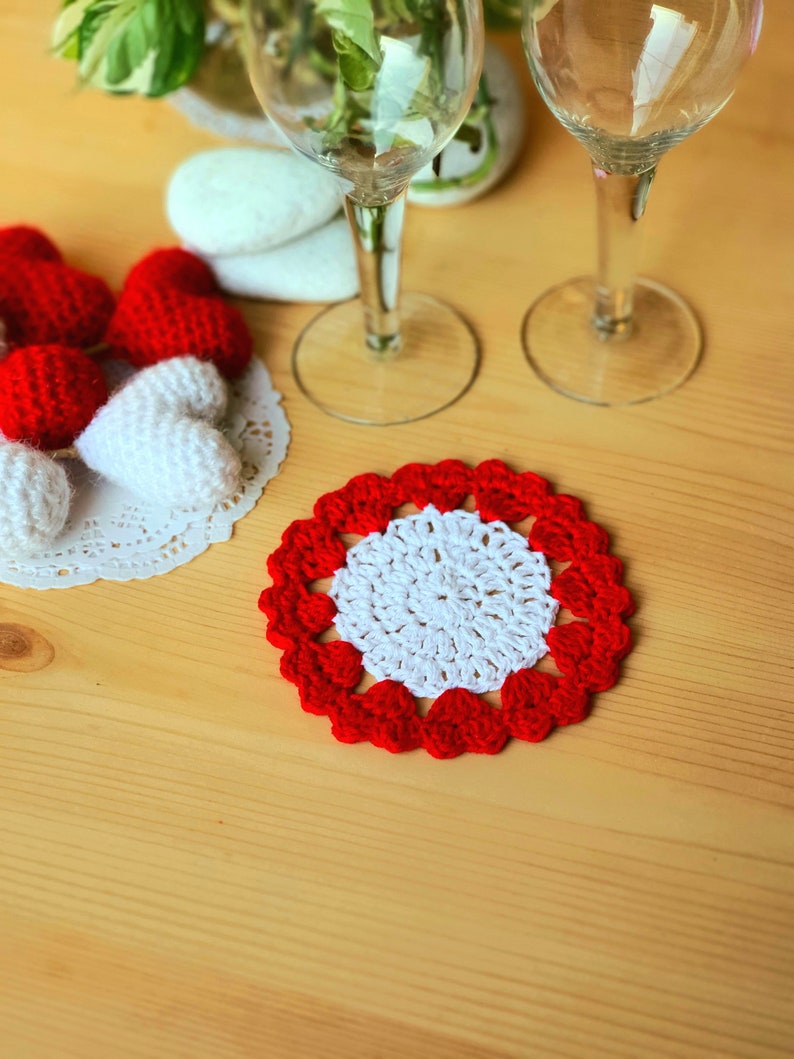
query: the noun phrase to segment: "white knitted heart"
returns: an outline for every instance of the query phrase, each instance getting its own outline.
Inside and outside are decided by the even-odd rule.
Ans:
[[[173,358],[159,362],[133,375],[114,398],[120,398],[123,391],[125,404],[141,407],[146,403],[164,409],[217,423],[225,412],[228,400],[227,384],[214,364],[187,356]]]
[[[211,424],[224,413],[227,399],[226,384],[213,364],[186,357],[163,361],[138,373],[109,400],[75,442],[76,450],[88,467],[145,499],[165,506],[185,508],[211,507],[234,494],[239,485],[240,459],[223,434]]]
[[[0,553],[12,559],[19,559],[47,550],[63,530],[69,510],[71,495],[70,485],[64,468],[42,452],[21,444],[6,441],[0,434]]]

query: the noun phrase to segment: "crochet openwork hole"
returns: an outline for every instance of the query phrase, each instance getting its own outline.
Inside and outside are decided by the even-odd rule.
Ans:
[[[456,460],[434,465],[406,465],[389,478],[365,474],[317,500],[313,518],[291,524],[268,564],[274,584],[263,592],[259,604],[268,616],[268,638],[283,651],[281,673],[297,685],[304,710],[330,716],[333,734],[345,743],[367,740],[392,751],[423,747],[436,757],[454,757],[466,750],[496,753],[510,736],[539,742],[555,727],[581,721],[589,711],[591,694],[615,684],[619,661],[630,650],[629,630],[622,619],[633,610],[632,598],[622,584],[622,563],[608,552],[607,533],[586,518],[579,500],[554,494],[546,481],[530,473],[518,474],[495,460],[470,469]]]

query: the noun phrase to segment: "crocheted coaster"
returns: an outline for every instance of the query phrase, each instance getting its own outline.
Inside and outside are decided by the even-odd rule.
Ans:
[[[342,742],[369,741],[394,753],[422,747],[437,758],[451,758],[467,751],[496,754],[510,736],[534,742],[544,739],[554,727],[580,722],[589,712],[591,694],[611,688],[632,642],[624,618],[635,610],[631,595],[622,584],[623,563],[610,553],[606,530],[586,519],[582,503],[572,496],[554,494],[549,483],[535,474],[514,472],[499,460],[489,460],[472,469],[454,459],[432,465],[406,464],[389,477],[364,473],[316,501],[313,518],[292,522],[267,564],[273,584],[260,594],[259,607],[268,617],[267,638],[282,651],[281,674],[297,686],[304,711],[330,716],[333,735]],[[422,699],[434,700],[424,715]]]

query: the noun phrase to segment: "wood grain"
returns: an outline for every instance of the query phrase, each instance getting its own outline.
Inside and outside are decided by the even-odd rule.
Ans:
[[[293,437],[286,465],[230,540],[163,578],[40,592],[0,586],[0,1052],[12,1059],[505,1059],[509,1057],[784,1057],[794,1042],[791,459],[794,126],[790,50],[794,13],[785,0],[769,0],[762,43],[725,112],[664,160],[649,209],[645,272],[685,294],[703,321],[708,343],[702,365],[681,391],[628,410],[590,408],[557,396],[533,378],[517,339],[524,309],[546,286],[592,267],[595,225],[586,158],[536,99],[514,38],[502,40],[526,86],[527,146],[513,174],[489,197],[458,210],[408,210],[405,285],[434,292],[467,312],[483,343],[483,366],[472,390],[450,410],[408,427],[373,430],[328,419],[302,399],[289,375],[290,344],[315,307],[241,303],[291,419]],[[584,499],[590,516],[608,528],[640,608],[632,623],[637,644],[615,689],[599,697],[591,718],[536,745],[512,744],[499,757],[445,762],[334,743],[324,719],[302,714],[265,637],[256,597],[266,582],[265,560],[288,523],[353,474],[453,456],[472,463],[496,456]],[[169,172],[189,153],[218,142],[189,126],[168,104],[74,91],[71,68],[48,57],[48,6],[7,0],[0,11],[2,222],[40,224],[76,263],[118,284],[145,250],[174,241],[161,211]]]

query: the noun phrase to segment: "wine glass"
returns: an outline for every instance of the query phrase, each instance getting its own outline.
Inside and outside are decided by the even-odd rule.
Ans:
[[[526,313],[522,335],[526,356],[539,376],[553,388],[569,396],[600,405],[630,404],[658,397],[684,382],[696,365],[702,349],[702,333],[694,313],[676,293],[649,279],[634,279],[642,217],[658,163],[664,153],[710,120],[731,97],[740,67],[755,48],[762,20],[763,0],[523,0],[523,43],[532,75],[543,99],[559,121],[589,151],[596,190],[599,252],[596,277],[569,281],[543,294]]]
[[[483,24],[480,0],[246,0],[245,17],[248,70],[262,108],[298,153],[325,167],[340,180],[355,247],[361,297],[328,307],[305,328],[293,350],[293,372],[302,391],[324,411],[352,422],[382,425],[411,421],[432,414],[456,400],[470,386],[478,366],[478,342],[470,326],[449,306],[424,294],[400,294],[400,271],[405,195],[409,180],[441,151],[465,118],[476,89],[482,65]]]

